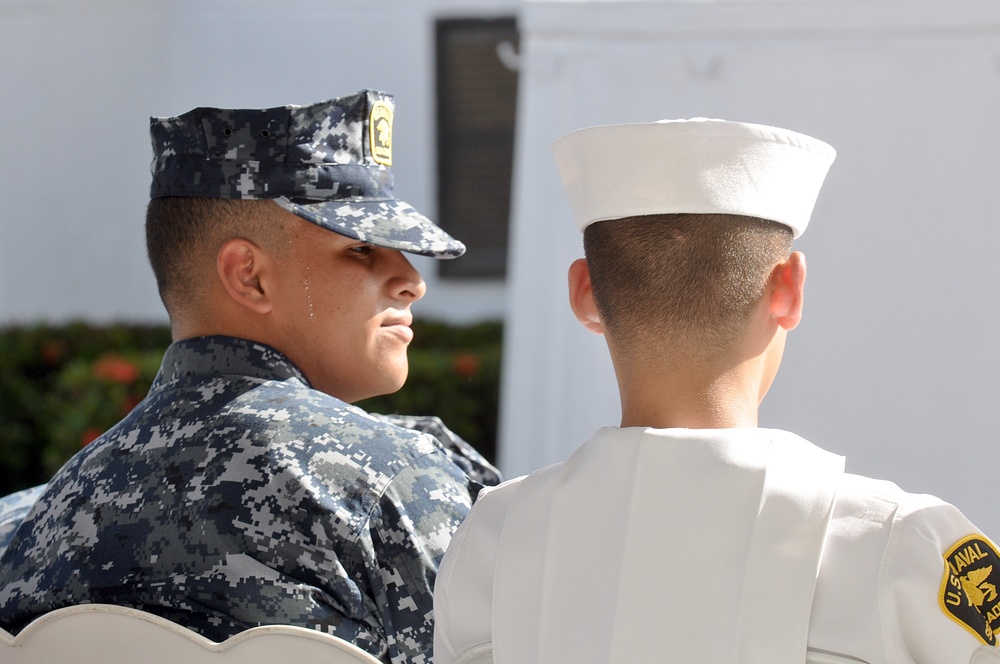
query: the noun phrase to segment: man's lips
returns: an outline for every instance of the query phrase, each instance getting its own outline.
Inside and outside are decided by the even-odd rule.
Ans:
[[[381,327],[408,343],[413,340],[413,332],[411,328],[412,320],[412,316],[406,315],[394,316],[389,318],[382,322]]]

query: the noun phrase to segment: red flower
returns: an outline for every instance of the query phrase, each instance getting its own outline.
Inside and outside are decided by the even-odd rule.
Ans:
[[[480,368],[480,361],[478,357],[470,353],[460,353],[453,356],[452,363],[454,371],[461,377],[468,378],[477,374]]]
[[[44,343],[41,350],[42,359],[47,364],[51,366],[57,364],[64,356],[66,352],[66,348],[64,343],[58,340],[49,340]]]
[[[94,428],[87,428],[81,436],[80,443],[80,447],[83,448],[92,442],[103,433],[100,429]]]
[[[136,365],[114,354],[103,356],[96,360],[92,367],[93,375],[104,380],[126,384],[134,383],[139,378],[139,370]]]

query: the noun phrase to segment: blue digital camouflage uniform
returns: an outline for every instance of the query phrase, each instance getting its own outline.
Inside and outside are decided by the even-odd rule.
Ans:
[[[14,632],[35,616],[65,605],[99,602],[141,607],[219,641],[255,625],[281,623],[308,626],[338,635],[391,662],[429,662],[432,643],[432,589],[439,561],[482,484],[499,481],[489,465],[435,419],[429,422],[440,438],[400,427],[311,388],[303,374],[280,353],[264,345],[227,337],[205,337],[172,344],[147,398],[128,417],[82,451],[57,473],[0,558],[0,624]]]

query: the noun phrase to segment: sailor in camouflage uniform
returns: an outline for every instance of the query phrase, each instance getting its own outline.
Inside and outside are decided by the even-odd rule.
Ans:
[[[0,624],[15,633],[34,617],[62,606],[98,602],[137,607],[164,616],[218,641],[262,623],[301,625],[333,633],[390,662],[429,662],[432,636],[432,588],[440,558],[481,487],[499,481],[494,469],[436,419],[377,417],[349,404],[400,388],[406,375],[412,304],[424,294],[424,282],[400,251],[446,258],[462,255],[464,246],[393,195],[390,169],[393,102],[386,93],[366,91],[313,105],[253,110],[196,109],[178,117],[150,120],[155,159],[146,234],[150,258],[175,336],[147,398],[117,425],[78,454],[54,476],[0,557]]]

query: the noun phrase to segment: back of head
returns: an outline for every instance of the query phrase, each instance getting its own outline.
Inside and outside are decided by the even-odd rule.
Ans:
[[[790,254],[793,231],[783,224],[746,216],[674,214],[636,217],[590,224],[584,232],[584,246],[596,301],[606,333],[619,345],[641,346],[651,351],[657,347],[653,340],[670,339],[672,349],[701,360],[710,360],[725,353],[741,334],[764,289],[772,268]]]
[[[772,127],[717,120],[695,120],[592,127],[574,132],[558,140],[552,148],[579,225],[584,232],[585,251],[595,299],[605,331],[616,345],[639,343],[649,352],[655,351],[650,339],[668,340],[672,347],[703,360],[719,356],[739,338],[774,266],[789,255],[792,240],[804,231],[835,152],[829,145],[804,135]]]

